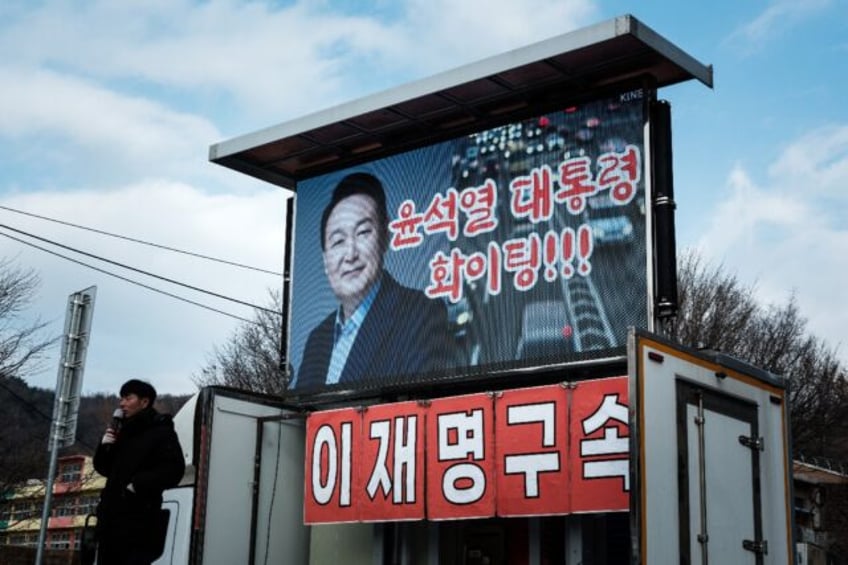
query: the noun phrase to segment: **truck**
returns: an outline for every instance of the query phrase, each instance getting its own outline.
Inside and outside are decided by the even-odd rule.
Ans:
[[[168,526],[163,553],[155,563],[159,565],[201,564],[307,563],[309,559],[309,528],[303,524],[304,420],[302,413],[285,405],[279,398],[220,386],[211,386],[203,388],[188,400],[173,418],[185,457],[186,473],[178,486],[163,493],[163,510],[168,516]]]
[[[612,372],[627,381],[625,458],[629,447],[629,487],[622,507],[598,512],[456,520],[431,518],[400,522],[379,518],[347,520],[340,514],[323,523],[309,522],[305,506],[314,499],[316,484],[304,464],[317,462],[314,417],[321,417],[322,411],[309,413],[284,399],[216,386],[201,389],[175,416],[175,426],[184,450],[187,471],[180,485],[164,493],[163,507],[169,518],[164,550],[156,564],[230,564],[417,563],[648,563],[714,563],[789,564],[794,562],[793,515],[786,380],[719,353],[693,350],[646,331],[630,330],[627,355]],[[358,445],[348,453],[349,464],[368,471],[380,468],[368,455],[379,436],[362,429]],[[579,390],[602,376],[600,367],[579,374],[562,367],[556,377],[567,390]],[[350,505],[373,503],[363,489],[367,475],[352,485]],[[403,402],[369,405],[402,419]],[[437,471],[422,461],[411,481],[418,481]],[[582,474],[585,461],[563,470],[570,474]],[[442,390],[433,393],[433,398],[459,399]],[[539,499],[559,495],[540,486]],[[507,387],[503,393],[530,389]]]

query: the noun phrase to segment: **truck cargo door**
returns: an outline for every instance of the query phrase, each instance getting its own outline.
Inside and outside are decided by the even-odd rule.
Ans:
[[[759,457],[761,442],[758,435],[757,408],[755,404],[682,380],[676,382],[680,493],[679,503],[681,563],[701,564],[726,563],[759,565],[763,563],[764,546],[761,523],[761,491],[759,483]]]
[[[630,498],[631,558],[634,565],[674,564],[689,565],[794,565],[793,517],[787,380],[720,353],[690,349],[642,330],[631,330],[628,347],[630,449],[632,494]]]

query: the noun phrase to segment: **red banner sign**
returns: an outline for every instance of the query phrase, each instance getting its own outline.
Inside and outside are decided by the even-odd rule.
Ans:
[[[310,524],[359,521],[447,520],[504,516],[531,516],[629,510],[629,469],[627,377],[578,382],[568,386],[557,385],[438,399],[423,403],[407,402],[312,413],[306,423],[305,523]]]
[[[311,413],[307,423],[307,440],[309,444],[305,465],[305,500],[304,506],[306,523],[325,523],[359,521],[359,492],[353,493],[354,476],[358,471],[352,451],[354,442],[360,443],[361,415],[355,408]]]
[[[362,414],[363,423],[362,436],[356,444],[356,455],[362,457],[356,482],[360,507],[359,517],[360,521],[383,521],[416,520],[425,518],[424,483],[420,478],[423,474],[425,461],[425,409],[414,401],[368,407]]]
[[[582,513],[620,510],[629,508],[629,465],[628,382],[626,378],[578,382],[572,396],[570,425],[571,445],[569,466],[571,470],[571,512]]]
[[[433,400],[428,413],[427,486],[428,518],[435,520],[490,517],[495,514],[495,493],[494,470],[495,459],[493,398],[488,393]]]
[[[566,514],[570,511],[568,481],[568,465],[567,452],[568,446],[567,411],[568,389],[561,386],[554,386],[506,391],[498,398],[495,407],[497,424],[495,430],[498,448],[497,466],[498,516],[506,516]]]

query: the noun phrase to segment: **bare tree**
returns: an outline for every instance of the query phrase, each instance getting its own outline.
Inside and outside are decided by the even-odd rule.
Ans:
[[[724,352],[780,376],[788,378],[793,444],[796,452],[841,459],[848,458],[844,443],[836,440],[848,437],[848,375],[835,350],[818,337],[808,334],[806,319],[801,315],[794,295],[790,295],[785,304],[764,306],[756,301],[753,286],[744,285],[721,267],[706,266],[697,255],[690,253],[682,257],[678,276],[680,307],[676,330],[678,342],[694,347]]]
[[[212,385],[221,385],[270,394],[281,394],[285,391],[284,374],[281,368],[281,336],[282,322],[280,314],[282,301],[280,292],[269,292],[271,304],[268,309],[256,309],[253,322],[242,324],[224,345],[215,347],[209,361],[201,370],[200,374],[193,377],[193,381],[199,386]]]
[[[721,267],[713,268],[704,264],[698,255],[690,253],[681,257],[678,273],[678,293],[680,306],[676,323],[676,338],[683,344],[702,349],[707,348],[719,351],[734,352],[738,350],[754,320],[758,307],[753,297],[754,286],[744,286],[734,275],[725,272]]]
[[[12,260],[7,258],[0,258],[0,375],[8,377],[22,377],[39,369],[45,351],[56,342],[56,338],[48,339],[41,336],[46,324],[41,322],[22,323],[20,317],[25,308],[35,297],[40,281],[37,275],[34,271],[16,266]]]
[[[26,386],[23,378],[40,369],[46,351],[57,339],[43,337],[45,324],[37,321],[28,323],[21,320],[25,308],[34,298],[40,282],[34,271],[16,266],[12,260],[0,257],[0,399],[3,409],[0,413],[0,494],[21,481],[42,474],[46,457],[47,436],[49,425],[49,415],[45,422],[44,415],[53,411],[48,395],[35,393]]]

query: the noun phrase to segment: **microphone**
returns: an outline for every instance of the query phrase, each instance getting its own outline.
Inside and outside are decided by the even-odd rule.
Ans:
[[[124,411],[120,408],[116,408],[113,413],[111,424],[111,428],[116,436],[120,433],[120,430],[122,426],[124,417]]]

